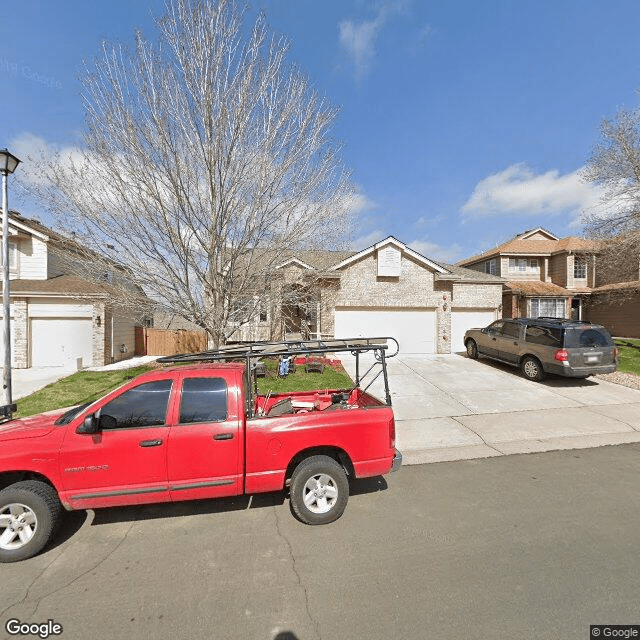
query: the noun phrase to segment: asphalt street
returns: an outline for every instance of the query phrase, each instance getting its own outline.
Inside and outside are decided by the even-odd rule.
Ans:
[[[55,544],[39,556],[20,563],[1,565],[0,638],[15,638],[6,631],[7,621],[60,624],[64,640],[92,637],[109,639],[134,638],[283,640],[424,638],[443,639],[588,639],[590,624],[639,624],[640,560],[637,550],[640,542],[640,444],[506,456],[406,467],[388,477],[357,483],[344,516],[332,525],[310,528],[293,519],[283,493],[253,498],[114,509],[70,514]]]

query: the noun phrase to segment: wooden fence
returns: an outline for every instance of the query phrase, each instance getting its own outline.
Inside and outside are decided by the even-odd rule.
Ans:
[[[135,327],[135,355],[174,355],[184,353],[196,353],[207,349],[207,336],[205,332],[181,330],[165,330],[140,327]]]

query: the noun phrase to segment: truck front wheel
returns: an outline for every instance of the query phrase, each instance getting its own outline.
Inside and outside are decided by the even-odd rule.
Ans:
[[[47,544],[53,533],[61,512],[61,506],[56,491],[46,483],[34,480],[16,482],[0,492],[0,562],[13,562],[29,558],[36,554]]]
[[[292,510],[298,519],[307,524],[313,525],[326,524],[335,521],[343,514],[347,504],[349,492],[349,485],[344,468],[329,456],[313,456],[303,461],[298,465],[293,473],[290,485],[290,498]]]

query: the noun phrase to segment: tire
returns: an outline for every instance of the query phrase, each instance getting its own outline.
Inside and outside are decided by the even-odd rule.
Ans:
[[[521,366],[522,374],[528,379],[534,381],[540,381],[544,379],[545,375],[543,368],[540,362],[537,358],[530,356],[526,356],[522,361]]]
[[[474,359],[478,359],[478,351],[476,342],[472,339],[468,339],[466,343],[466,349],[468,357]]]
[[[50,485],[40,481],[30,480],[15,483],[0,491],[0,562],[13,562],[30,558],[42,550],[52,537],[59,519],[62,508],[56,492]]]
[[[292,510],[295,516],[305,524],[314,525],[326,524],[337,520],[343,513],[346,507],[349,495],[349,484],[343,467],[330,457],[320,455],[308,458],[300,463],[293,473],[290,485],[290,501]]]

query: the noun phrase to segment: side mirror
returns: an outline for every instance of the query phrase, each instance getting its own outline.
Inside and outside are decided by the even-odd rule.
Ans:
[[[76,429],[76,433],[81,434],[92,434],[97,433],[100,429],[99,422],[94,413],[86,416],[83,423]]]

